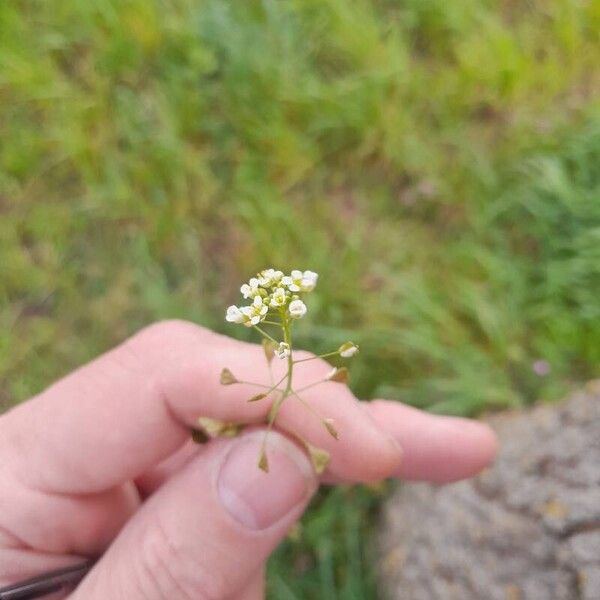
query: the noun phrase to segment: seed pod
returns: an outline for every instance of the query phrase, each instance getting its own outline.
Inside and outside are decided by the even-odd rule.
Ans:
[[[238,379],[234,375],[228,368],[223,368],[220,375],[220,383],[223,385],[229,385],[233,384],[238,383]]]

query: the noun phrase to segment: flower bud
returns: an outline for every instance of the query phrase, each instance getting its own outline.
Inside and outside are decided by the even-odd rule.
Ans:
[[[290,346],[288,343],[284,342],[280,342],[278,346],[274,351],[275,356],[280,359],[285,359],[289,357],[290,355]]]
[[[355,355],[359,351],[359,347],[351,341],[347,341],[339,347],[338,351],[341,357],[345,358],[349,358]]]
[[[291,301],[288,308],[290,316],[295,319],[303,317],[307,313],[307,308],[305,304],[300,299],[296,299]]]

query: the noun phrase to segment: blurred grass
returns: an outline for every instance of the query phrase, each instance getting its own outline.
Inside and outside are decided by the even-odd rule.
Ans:
[[[187,318],[238,336],[245,334],[222,323],[223,308],[236,299],[239,282],[263,266],[311,268],[322,274],[300,339],[316,351],[351,337],[364,349],[353,365],[353,385],[358,395],[394,397],[442,413],[467,414],[559,397],[572,384],[598,374],[600,358],[600,74],[600,0],[486,0],[323,1],[111,0],[16,1],[0,3],[0,400],[7,406],[31,395],[56,378],[151,321],[168,317]],[[343,491],[324,496],[305,523],[302,542],[283,548],[271,568],[272,597],[373,597],[369,573],[354,581],[367,558],[349,537],[373,496]],[[539,377],[531,368],[536,360],[548,361],[550,373]]]

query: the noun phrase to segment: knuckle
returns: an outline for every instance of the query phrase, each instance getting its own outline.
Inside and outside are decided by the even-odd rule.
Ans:
[[[146,327],[127,340],[115,350],[122,355],[128,355],[136,361],[146,366],[151,366],[158,363],[164,363],[165,359],[180,357],[189,354],[191,350],[201,347],[205,344],[212,332],[193,323],[182,320],[173,319],[156,322]]]
[[[142,329],[135,335],[133,339],[149,341],[153,341],[157,340],[161,343],[172,340],[188,339],[191,337],[197,337],[199,333],[203,333],[207,331],[203,328],[191,322],[180,319],[166,319],[154,323]]]
[[[299,350],[294,352],[294,359],[299,360],[304,360],[311,359],[310,361],[300,365],[302,367],[300,371],[302,376],[319,377],[323,376],[332,370],[332,365],[322,358],[315,358],[315,354],[311,352],[303,350]]]
[[[155,520],[152,525],[145,533],[140,548],[137,573],[136,574],[137,586],[142,598],[158,598],[162,600],[171,600],[175,597],[179,600],[221,600],[227,597],[229,590],[229,582],[216,570],[209,571],[195,553],[168,533],[159,520]]]

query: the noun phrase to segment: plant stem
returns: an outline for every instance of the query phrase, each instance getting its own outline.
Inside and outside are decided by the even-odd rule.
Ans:
[[[287,378],[285,389],[281,391],[281,396],[275,400],[269,413],[267,428],[261,446],[260,457],[265,456],[266,448],[266,443],[268,435],[272,428],[282,404],[292,391],[292,378],[294,361],[291,350],[287,360],[287,371],[283,378],[274,386],[277,387],[283,380]],[[281,325],[283,333],[284,342],[288,344],[290,349],[292,348],[292,343],[290,322],[284,308],[281,312],[281,317],[282,321]],[[265,335],[266,335],[261,329],[255,326],[255,328]],[[265,470],[268,470],[268,464]]]
[[[321,421],[324,421],[325,419],[322,414],[321,414],[311,405],[298,394],[295,390],[291,390],[291,394],[297,398],[303,405],[308,410]]]
[[[287,372],[279,381],[270,387],[268,392],[267,393],[266,391],[267,395],[272,391],[276,390],[278,387],[284,380],[287,376]]]
[[[295,393],[299,393],[307,390],[322,383],[324,383],[328,381],[327,379],[322,379],[307,385],[295,391],[297,392]]]
[[[291,353],[292,343],[291,330],[290,323],[286,315],[282,326],[284,337],[284,342],[287,343],[290,349],[290,353],[287,359],[288,366],[287,379],[287,383],[282,401],[288,396],[292,388],[292,378],[294,361],[292,351]]]
[[[277,387],[280,383],[287,378],[285,389],[283,390],[280,398],[276,400],[272,407],[269,424],[272,424],[278,413],[281,405],[290,394],[292,390],[292,381],[293,367],[294,363],[291,350],[287,360],[287,371],[283,378],[274,386]],[[282,312],[282,326],[284,342],[288,344],[290,349],[292,348],[291,325],[289,320],[284,312]]]
[[[287,372],[278,382],[272,385],[268,385],[242,380],[238,380],[237,383],[242,384],[249,385],[266,389],[273,391],[280,388],[277,387],[287,378]],[[279,390],[282,391],[284,390]]]
[[[339,350],[335,350],[337,351],[334,351],[315,356],[304,359],[302,359],[294,361],[294,364],[296,364],[309,361],[314,360],[321,358],[325,358],[337,355],[339,354]]]
[[[277,340],[276,340],[270,335],[259,327],[255,325],[253,325],[254,330],[255,329],[262,335],[271,341],[276,344],[278,344]]]
[[[236,383],[243,384],[267,389],[271,387],[271,386],[254,382],[251,382],[243,380],[238,380],[238,382]]]

